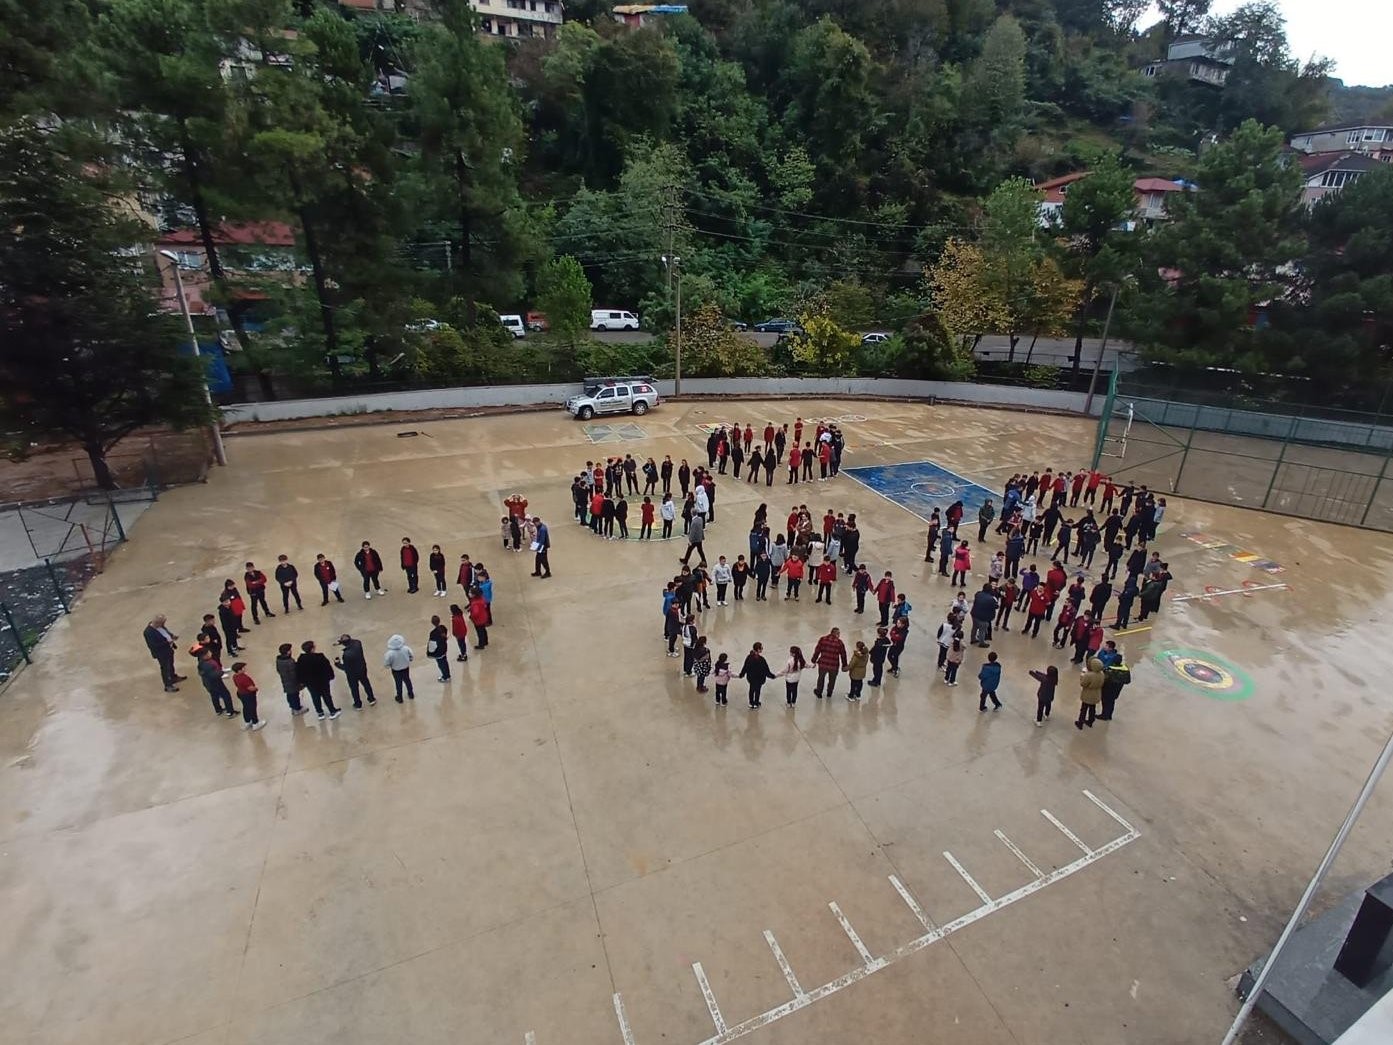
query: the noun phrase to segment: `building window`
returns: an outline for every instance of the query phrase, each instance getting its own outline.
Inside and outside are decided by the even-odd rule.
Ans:
[[[480,27],[482,32],[491,34],[494,32],[493,27],[492,18],[485,17],[480,20]]]
[[[1321,186],[1327,188],[1339,188],[1358,180],[1362,172],[1334,170],[1325,172],[1321,179]]]
[[[1155,77],[1158,73],[1159,69],[1158,65],[1152,64],[1143,68],[1143,77]]]
[[[512,10],[526,10],[526,5],[525,0],[507,0],[507,7]]]

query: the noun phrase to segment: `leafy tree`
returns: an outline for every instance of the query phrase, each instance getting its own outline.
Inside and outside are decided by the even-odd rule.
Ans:
[[[868,134],[874,131],[879,120],[870,84],[876,68],[868,48],[826,16],[795,35],[783,80],[791,97],[785,116],[786,131],[805,144],[820,176],[823,199],[831,199],[845,190],[848,170],[855,170]]]
[[[525,134],[514,93],[510,90],[502,50],[477,35],[477,18],[466,0],[437,0],[438,22],[423,30],[415,51],[415,66],[409,81],[410,99],[419,130],[417,212],[431,229],[447,232],[455,247],[452,260],[452,289],[466,298],[505,304],[516,300],[522,292],[521,265],[535,254],[517,183]]]
[[[1039,226],[1039,199],[1034,187],[1022,179],[1008,179],[996,188],[985,203],[985,226],[982,239],[986,285],[983,289],[1001,305],[998,320],[1010,338],[1008,359],[1012,359],[1021,334],[1031,327],[1032,302],[1037,290],[1036,268],[1044,254],[1044,245]]]
[[[572,348],[589,328],[592,307],[591,286],[580,263],[571,255],[551,259],[543,266],[537,281],[537,306],[546,314],[549,328],[553,335]]]
[[[1291,267],[1302,251],[1302,214],[1299,202],[1300,172],[1284,160],[1282,132],[1246,121],[1229,140],[1209,148],[1200,159],[1198,191],[1181,194],[1167,205],[1171,220],[1153,233],[1148,244],[1140,289],[1120,302],[1124,324],[1142,348],[1155,358],[1188,368],[1224,366],[1252,373],[1271,369],[1262,351],[1262,338],[1249,320],[1255,306],[1281,297],[1287,288]]]
[[[623,169],[632,148],[645,140],[663,141],[668,135],[678,106],[679,61],[673,44],[655,28],[646,28],[605,39],[592,51],[583,75],[588,147],[586,174],[595,184],[609,184]]]
[[[1108,153],[1096,158],[1089,176],[1073,183],[1066,194],[1061,214],[1060,231],[1065,235],[1071,272],[1083,280],[1077,297],[1078,307],[1073,365],[1076,372],[1080,365],[1084,333],[1101,283],[1115,283],[1129,273],[1134,264],[1133,249],[1136,236],[1127,229],[1136,206],[1133,174],[1122,163],[1119,154]]]
[[[682,337],[684,374],[695,377],[708,376],[762,376],[770,373],[771,361],[768,352],[753,339],[733,330],[715,305],[708,304],[684,314]]]
[[[865,329],[875,321],[875,304],[873,295],[867,287],[858,281],[844,279],[835,281],[827,287],[824,293],[828,314],[840,325],[850,330]]]
[[[0,91],[0,120],[7,121],[26,114],[53,113],[64,116],[90,115],[96,100],[93,93],[102,88],[102,69],[86,50],[94,23],[93,5],[85,0],[47,0],[39,5],[21,0],[0,0]]]
[[[954,238],[947,242],[938,260],[926,273],[926,282],[937,320],[949,337],[966,351],[973,348],[985,332],[998,328],[1003,321],[1005,309],[1000,297],[992,292],[989,267],[982,248],[976,244]]]
[[[825,376],[838,376],[851,373],[861,342],[860,336],[842,327],[830,315],[808,313],[799,317],[804,333],[794,337],[791,349],[793,361],[805,372]]]
[[[1012,130],[1019,121],[1026,94],[1026,38],[1018,22],[1009,15],[1002,15],[993,24],[983,41],[981,54],[968,74],[965,98],[972,116],[983,125],[998,128],[1000,134]]]
[[[1344,400],[1372,405],[1386,394],[1393,377],[1393,169],[1381,166],[1316,204],[1310,216],[1309,247],[1301,263],[1296,292],[1272,304],[1271,327],[1264,342],[1265,353],[1283,373],[1300,373],[1310,378],[1314,401]]]
[[[1167,41],[1173,40],[1177,37],[1195,31],[1200,27],[1212,4],[1212,0],[1156,0],[1156,6],[1161,14],[1165,28]]]
[[[1304,65],[1292,57],[1287,41],[1284,16],[1272,0],[1260,0],[1242,5],[1227,15],[1208,20],[1204,32],[1232,56],[1234,63],[1227,82],[1219,98],[1219,118],[1223,126],[1234,126],[1248,117],[1291,132],[1316,126],[1324,116],[1329,104],[1327,80],[1332,64],[1324,59],[1314,59]]]
[[[159,423],[184,428],[208,421],[212,410],[205,405],[196,363],[178,354],[179,327],[174,318],[151,308],[156,285],[149,270],[130,257],[130,246],[140,241],[146,231],[117,208],[100,176],[85,171],[82,157],[63,151],[54,135],[28,120],[0,129],[0,227],[7,231],[0,239],[0,372],[5,392],[0,408],[9,421],[27,430],[69,437],[83,445],[98,485],[109,490],[115,483],[105,458],[110,448],[136,429]]]

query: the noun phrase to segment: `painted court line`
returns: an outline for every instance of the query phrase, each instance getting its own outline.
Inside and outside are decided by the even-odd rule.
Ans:
[[[1114,633],[1118,636],[1124,636],[1148,631],[1152,630],[1152,626],[1148,625],[1138,627],[1125,630]]]
[[[889,875],[889,881],[925,929],[931,931],[936,928],[917,901],[909,892],[896,875]]]
[[[1115,811],[1089,791],[1083,790],[1084,795],[1124,829],[1124,833],[1096,849],[1090,849],[1046,811],[1041,811],[1084,851],[1080,857],[966,913],[940,927],[931,929],[877,958],[870,956],[834,902],[829,904],[862,957],[863,964],[811,990],[803,990],[770,932],[766,930],[765,936],[794,994],[793,998],[732,1026],[717,1025],[717,1033],[696,1045],[725,1045],[797,1012],[917,953],[947,937],[1084,869],[1140,838],[1140,833]],[[618,992],[613,995],[614,1007],[625,1045],[636,1045]],[[907,903],[911,898],[896,877],[890,879]]]
[[[727,1027],[719,1008],[707,977],[700,962],[694,962],[693,970],[703,994],[714,1025],[718,1035],[726,1033]]]
[[[780,946],[770,930],[764,930],[764,936],[795,998],[805,998],[806,994],[799,982]]]
[[[876,961],[870,953],[835,901],[828,904],[841,926],[843,930],[861,957],[864,965],[869,969],[875,966]]]
[[[971,876],[956,858],[949,851],[944,851],[943,855],[968,885],[979,897],[984,904],[991,904],[991,898]]]
[[[999,829],[993,833],[1030,871],[1037,878],[1043,877],[1043,873],[1037,865]]]
[[[620,993],[616,992],[613,995],[613,1003],[623,1040],[625,1045],[635,1045],[634,1035],[629,1025]]]
[[[1289,590],[1290,586],[1285,583],[1266,584],[1225,590],[1219,590],[1196,595],[1196,594],[1177,595],[1171,601],[1176,602],[1185,602],[1195,600],[1207,600],[1212,598],[1237,594],[1248,594],[1259,591],[1276,590]]]
[[[1083,841],[1061,822],[1051,813],[1047,810],[1041,808],[1040,813],[1048,820],[1072,842],[1087,855],[1093,852]]]

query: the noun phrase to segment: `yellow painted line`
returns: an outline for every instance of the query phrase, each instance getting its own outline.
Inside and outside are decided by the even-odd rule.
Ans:
[[[1115,635],[1120,636],[1124,636],[1148,631],[1152,630],[1152,626],[1148,625],[1129,629],[1125,631],[1114,632]]]

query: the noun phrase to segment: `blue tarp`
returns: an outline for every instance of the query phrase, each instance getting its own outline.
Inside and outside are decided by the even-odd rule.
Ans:
[[[205,361],[207,382],[210,393],[216,395],[232,392],[233,385],[223,348],[218,341],[200,340],[198,344],[199,352]],[[193,355],[193,345],[188,342],[183,342],[178,349],[182,355]]]

